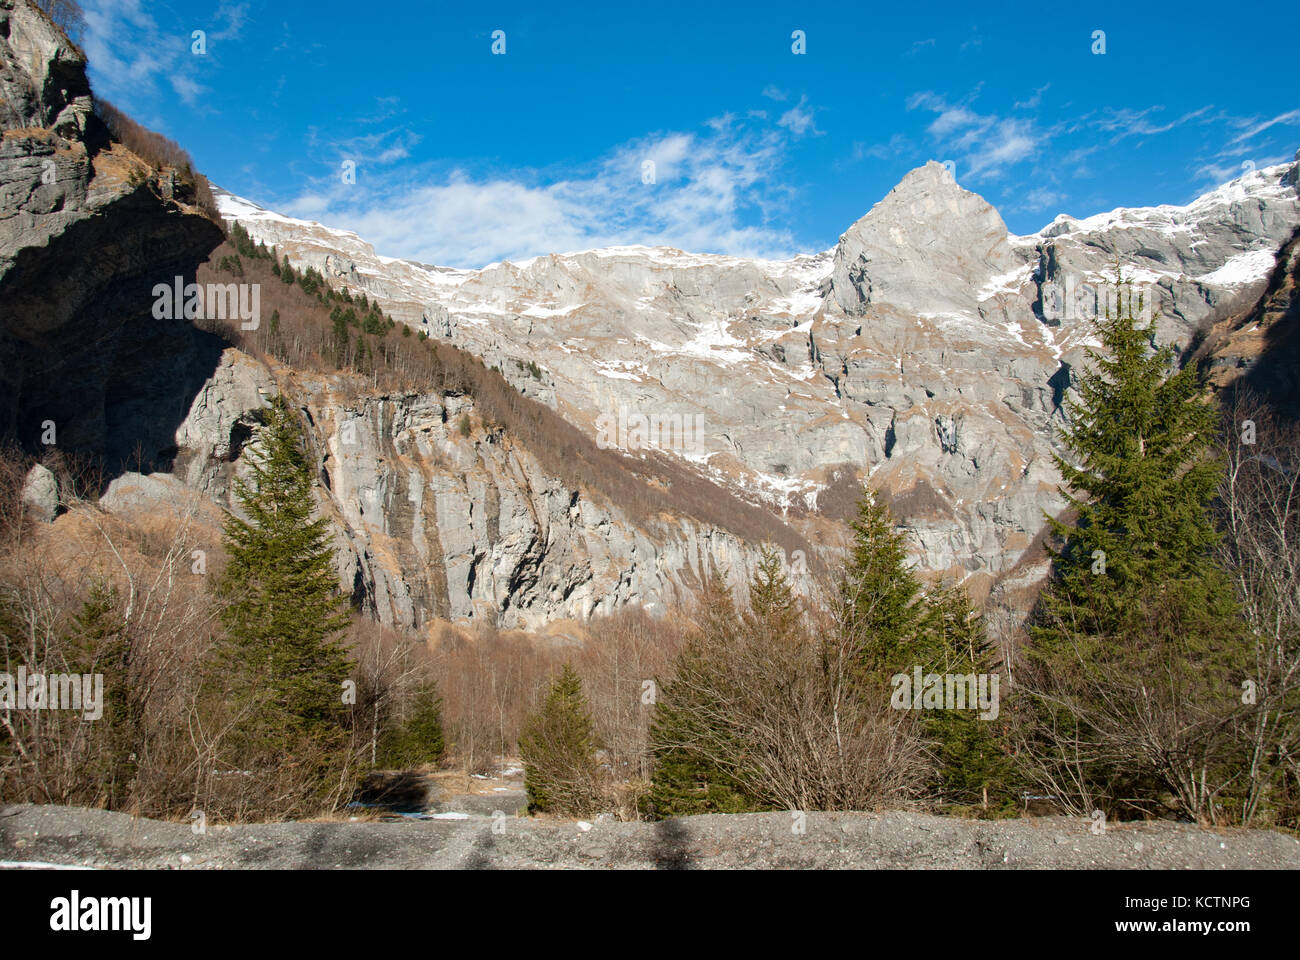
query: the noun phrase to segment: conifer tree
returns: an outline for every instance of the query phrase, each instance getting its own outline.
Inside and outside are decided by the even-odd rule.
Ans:
[[[728,673],[728,653],[739,644],[741,624],[723,571],[708,571],[700,596],[697,628],[676,658],[672,678],[659,684],[648,737],[654,763],[648,800],[654,816],[661,818],[704,813],[736,813],[759,809],[761,803],[747,796],[736,778],[734,766],[743,759],[742,737],[732,726],[733,716],[727,704],[729,684],[736,682]],[[766,584],[766,590],[760,589],[759,610],[780,609],[785,598],[769,564],[766,578],[761,566],[755,580]],[[778,557],[775,575],[780,576]]]
[[[1232,780],[1229,729],[1241,705],[1236,696],[1248,653],[1229,580],[1213,563],[1210,551],[1217,539],[1210,510],[1222,470],[1214,449],[1218,416],[1193,363],[1175,370],[1173,349],[1155,346],[1153,327],[1140,324],[1141,306],[1117,272],[1114,307],[1095,323],[1102,349],[1089,352],[1090,366],[1077,381],[1079,400],[1068,405],[1070,423],[1063,440],[1067,455],[1056,458],[1073,518],[1048,520],[1062,546],[1051,551],[1052,573],[1030,619],[1028,711],[1035,734],[1025,755],[1034,759],[1038,777],[1078,787],[1081,807],[1122,805],[1148,812],[1172,801],[1193,817],[1206,816],[1219,783]]]
[[[579,816],[594,813],[600,801],[599,768],[596,757],[597,742],[587,700],[582,690],[581,679],[568,663],[553,682],[540,708],[527,718],[518,744],[525,768],[525,784],[530,812],[548,812]]]
[[[965,591],[956,585],[937,588],[926,600],[928,611],[926,628],[938,655],[933,668],[935,673],[989,677],[984,688],[993,693],[992,676],[998,677],[996,716],[984,717],[979,709],[948,709],[924,712],[925,731],[934,740],[939,794],[944,802],[1002,809],[1014,802],[1018,781],[1001,734],[1007,722],[1001,711],[1000,698],[1008,693],[1008,676],[995,672],[998,666],[981,617],[973,610]]]
[[[749,585],[749,610],[746,614],[746,619],[751,629],[762,628],[781,638],[792,636],[798,628],[801,614],[799,601],[782,569],[782,559],[780,553],[770,546],[763,546],[759,564]]]
[[[918,667],[922,674],[991,675],[994,665],[981,619],[973,612],[965,592],[958,587],[938,585],[927,590],[909,566],[903,537],[887,507],[868,489],[860,502],[858,518],[852,525],[854,539],[840,584],[841,609],[849,621],[842,629],[858,636],[862,657],[862,696],[878,696],[896,674],[914,676]],[[968,704],[962,709],[924,710],[920,716],[924,732],[933,745],[938,793],[946,803],[983,803],[986,795],[1003,804],[1012,792],[1010,767],[993,720],[980,719],[979,711]],[[999,676],[999,697],[1006,679]]]
[[[865,490],[858,506],[858,516],[851,524],[854,538],[840,583],[841,608],[850,621],[845,628],[861,637],[863,669],[879,680],[895,673],[909,671],[916,665],[927,666],[935,653],[926,625],[928,613],[922,597],[922,586],[908,564],[903,534],[897,530],[889,510],[872,491]]]
[[[217,588],[226,605],[221,613],[229,641],[224,658],[244,696],[263,700],[266,719],[277,734],[292,731],[315,733],[334,727],[340,718],[342,685],[348,674],[348,661],[337,636],[349,621],[339,599],[326,519],[313,517],[315,508],[310,471],[298,418],[284,397],[278,395],[267,412],[267,420],[248,456],[252,477],[235,481],[235,492],[246,519],[228,513],[225,525],[225,543],[230,558]]]
[[[1139,325],[1140,304],[1117,274],[1115,307],[1095,324],[1103,349],[1088,351],[1089,367],[1077,380],[1078,401],[1068,401],[1070,424],[1062,439],[1068,455],[1053,457],[1067,487],[1062,490],[1074,519],[1047,518],[1062,548],[1050,549],[1054,576],[1040,599],[1034,638],[1041,649],[1054,643],[1054,624],[1070,621],[1089,633],[1101,634],[1135,612],[1138,599],[1153,590],[1178,593],[1191,610],[1224,628],[1236,619],[1230,584],[1212,560],[1211,549],[1218,540],[1210,507],[1221,479],[1222,463],[1214,451],[1219,418],[1193,363],[1173,371],[1174,353],[1170,346],[1155,348],[1152,330]]]
[[[1066,483],[1065,496],[1074,520],[1047,519],[1064,548],[1052,551],[1054,584],[1043,600],[1054,611],[1066,602],[1090,601],[1115,615],[1127,597],[1153,584],[1179,584],[1192,589],[1218,615],[1232,615],[1230,586],[1214,565],[1209,552],[1218,539],[1209,508],[1222,477],[1222,463],[1214,451],[1219,417],[1193,363],[1174,372],[1174,347],[1154,347],[1153,329],[1139,326],[1140,303],[1117,276],[1115,307],[1096,323],[1102,350],[1088,350],[1088,367],[1075,385],[1080,399],[1068,402],[1070,425],[1062,439],[1068,455],[1053,457]]]
[[[397,769],[414,767],[435,763],[443,757],[445,742],[442,720],[442,699],[438,696],[436,685],[431,682],[423,682],[410,695],[410,703],[406,716],[398,722],[392,722],[379,740],[377,762],[378,766]]]

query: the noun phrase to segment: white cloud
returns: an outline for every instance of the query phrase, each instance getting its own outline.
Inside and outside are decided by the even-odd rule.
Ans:
[[[137,102],[144,98],[168,95],[163,88],[164,84],[188,106],[198,106],[208,91],[197,79],[206,58],[219,56],[224,42],[237,39],[247,18],[247,4],[222,3],[211,16],[197,18],[181,32],[162,30],[139,0],[82,0],[85,22],[82,40],[97,91],[111,100],[123,100],[128,96]],[[192,31],[202,29],[206,34],[207,54],[192,54]]]
[[[1031,119],[979,114],[964,104],[952,104],[942,97],[927,91],[912,95],[907,102],[908,109],[922,109],[935,113],[937,117],[927,126],[927,131],[963,172],[963,180],[997,179],[1010,167],[1035,155],[1048,137],[1039,131]]]
[[[807,96],[800,98],[800,103],[782,114],[778,122],[780,126],[790,130],[797,138],[809,133],[818,134],[815,124],[814,111],[807,107]]]
[[[1286,125],[1300,124],[1300,109],[1295,109],[1261,122],[1254,122],[1240,134],[1228,142],[1232,145],[1254,137],[1273,126],[1281,124]]]
[[[1107,109],[1104,116],[1093,122],[1095,126],[1104,131],[1115,134],[1110,143],[1117,143],[1130,136],[1146,136],[1166,133],[1206,114],[1211,108],[1206,106],[1164,123],[1155,122],[1152,118],[1165,108],[1158,105],[1141,110],[1121,109]]]
[[[1027,193],[1022,204],[1019,208],[1031,212],[1037,212],[1051,208],[1058,208],[1066,198],[1064,194],[1053,190],[1047,187],[1037,187]]]
[[[486,177],[461,168],[438,177],[426,166],[358,165],[357,184],[345,185],[333,173],[281,206],[284,212],[357,231],[382,253],[442,265],[477,267],[493,261],[622,244],[666,245],[694,251],[778,257],[791,255],[797,248],[791,232],[767,224],[788,221],[789,191],[777,182],[785,152],[800,123],[761,127],[726,115],[708,122],[703,133],[666,132],[623,143],[597,162],[564,177],[532,178],[520,173]],[[654,163],[654,183],[643,183],[646,160]],[[392,132],[375,136],[380,147],[393,139]]]

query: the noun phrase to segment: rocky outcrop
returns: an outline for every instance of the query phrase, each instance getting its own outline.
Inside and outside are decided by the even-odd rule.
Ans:
[[[302,409],[319,475],[318,499],[334,527],[339,578],[356,603],[385,624],[419,629],[437,620],[486,622],[503,627],[537,629],[558,620],[580,620],[631,605],[657,612],[695,592],[706,569],[727,569],[735,582],[746,578],[757,564],[759,547],[723,529],[683,518],[634,521],[623,507],[549,475],[529,450],[481,422],[471,396],[430,394],[373,395],[349,376],[326,377],[285,369],[273,371],[236,350],[228,348],[174,435],[179,449],[173,476],[128,474],[114,481],[100,503],[114,512],[136,513],[151,499],[174,508],[189,507],[184,490],[196,490],[225,507],[237,510],[232,481],[249,470],[245,451],[270,396],[283,391]]]
[[[1243,392],[1252,395],[1249,403],[1263,402],[1283,417],[1293,420],[1300,419],[1300,228],[1280,251],[1265,292],[1250,309],[1214,325],[1195,350],[1194,355],[1208,370],[1212,385],[1228,394]],[[1230,395],[1223,398],[1230,406],[1235,402]]]
[[[1032,250],[1037,288],[1072,281],[1101,280],[1112,275],[1117,261],[1123,264],[1125,274],[1154,297],[1157,332],[1161,340],[1186,347],[1198,333],[1204,333],[1209,326],[1252,306],[1264,290],[1280,250],[1300,223],[1300,195],[1297,191],[1297,162],[1251,172],[1202,196],[1186,207],[1164,206],[1140,209],[1123,209],[1081,220],[1061,214],[1035,237],[1019,238],[1020,251]]]
[[[30,450],[49,445],[102,455],[112,469],[129,462],[151,468],[167,465],[175,454],[173,432],[186,413],[190,398],[212,371],[221,346],[182,320],[159,320],[153,316],[153,286],[179,276],[191,278],[197,265],[221,239],[221,229],[195,210],[159,196],[142,161],[108,138],[92,113],[82,54],[27,0],[0,0],[0,229],[0,435],[15,436]]]
[[[57,480],[52,471],[42,464],[34,464],[25,478],[20,494],[21,501],[38,519],[53,521],[59,509],[59,493]]]
[[[882,304],[919,314],[978,310],[979,290],[989,278],[1006,274],[1024,265],[1010,245],[1007,227],[995,209],[978,196],[958,188],[949,171],[934,161],[909,173],[889,194],[841,237],[834,254],[830,291],[835,302],[848,316],[863,317],[872,305]],[[931,228],[942,224],[944,229],[937,231]]]
[[[48,129],[68,142],[84,138],[92,108],[90,87],[86,76],[84,56],[67,39],[63,32],[25,0],[0,0],[0,82],[6,93],[0,105],[0,122],[4,129]]]

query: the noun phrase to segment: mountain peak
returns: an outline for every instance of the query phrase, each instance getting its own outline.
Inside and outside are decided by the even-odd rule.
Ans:
[[[1005,273],[1018,262],[1010,246],[1006,224],[993,206],[980,196],[961,187],[944,165],[931,161],[910,171],[891,191],[841,237],[836,249],[831,294],[848,315],[863,315],[871,303],[884,302],[908,310],[935,309],[947,310],[962,311],[975,307],[973,292],[993,276]]]

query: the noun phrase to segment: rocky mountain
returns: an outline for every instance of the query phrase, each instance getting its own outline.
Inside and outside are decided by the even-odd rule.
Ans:
[[[186,323],[160,322],[152,316],[150,289],[157,278],[191,274],[221,238],[221,229],[192,205],[162,196],[157,171],[122,145],[111,141],[93,110],[84,57],[42,13],[25,0],[0,0],[0,436],[16,438],[24,445],[90,451],[121,462],[141,451],[141,462],[149,469],[166,466],[174,452],[173,432],[186,414],[191,394],[211,373],[220,350]]]
[[[179,315],[157,310],[156,285],[189,284],[224,236],[216,224],[175,191],[177,170],[136,154],[114,138],[94,110],[82,53],[28,0],[0,0],[0,439],[47,463],[32,468],[24,494],[33,507],[53,520],[70,495],[99,493],[99,507],[143,522],[169,511],[205,527],[211,544],[219,537],[220,506],[230,508],[233,478],[248,469],[245,448],[270,396],[284,391],[305,414],[318,467],[321,508],[334,522],[340,580],[358,604],[387,624],[419,628],[437,620],[475,620],[535,629],[562,618],[583,618],[631,604],[657,609],[697,587],[704,568],[728,567],[736,580],[746,577],[765,539],[793,548],[808,545],[772,517],[721,497],[696,497],[699,509],[662,510],[651,484],[674,486],[673,472],[646,463],[628,470],[621,454],[570,441],[589,472],[582,481],[563,473],[552,450],[534,448],[482,414],[480,398],[464,388],[388,394],[353,376],[292,369],[248,355]],[[100,490],[72,489],[77,467],[93,461],[106,471]],[[517,420],[546,420],[524,408]],[[315,303],[291,286],[305,310]]]
[[[1084,359],[1098,287],[1117,258],[1160,310],[1158,334],[1181,344],[1239,324],[1263,297],[1285,314],[1294,283],[1279,283],[1278,260],[1293,262],[1300,207],[1295,162],[1252,173],[1185,206],[1127,210],[1081,220],[1061,216],[1034,236],[1011,236],[995,209],[932,163],[913,171],[826,251],[775,262],[635,246],[561,254],[461,271],[380,256],[357,235],[277,214],[230,194],[218,193],[221,214],[301,267],[315,267],[335,286],[362,293],[460,358],[479,357],[515,387],[502,402],[487,369],[469,385],[387,389],[347,371],[303,368],[247,351],[154,308],[156,284],[193,281],[223,239],[217,226],[176,185],[175,172],[113,139],[93,110],[81,53],[27,0],[0,0],[0,438],[16,440],[29,456],[92,455],[108,466],[100,506],[144,519],[163,509],[190,510],[215,536],[267,397],[282,391],[303,411],[317,468],[320,504],[335,526],[339,577],[359,605],[387,624],[423,628],[437,621],[483,621],[531,630],[632,605],[656,609],[693,593],[708,567],[747,577],[764,542],[777,542],[794,572],[835,554],[862,480],[889,496],[923,568],[963,579],[977,597],[1018,565],[1059,499],[1051,456],[1072,372]],[[51,470],[34,468],[29,497],[53,516],[62,494]]]
[[[1186,205],[1122,210],[1081,220],[1062,215],[1035,235],[1012,236],[995,209],[933,162],[911,172],[829,250],[784,261],[765,261],[644,247],[608,248],[459,270],[382,257],[357,235],[277,214],[228,193],[217,196],[222,214],[302,267],[313,266],[337,283],[375,298],[398,319],[495,364],[520,389],[603,441],[637,447],[636,429],[609,431],[611,423],[659,423],[658,446],[718,484],[762,504],[821,541],[845,514],[856,482],[866,478],[886,492],[911,534],[922,567],[964,579],[976,595],[1013,567],[1043,525],[1043,512],[1060,508],[1051,456],[1072,370],[1083,362],[1104,282],[1118,261],[1156,317],[1159,338],[1186,346],[1201,332],[1253,305],[1264,291],[1280,250],[1300,223],[1296,162],[1255,171]],[[677,424],[702,426],[698,433],[670,429]]]

